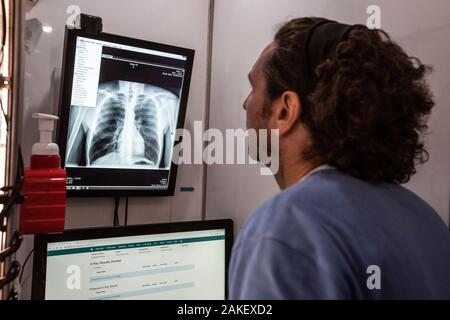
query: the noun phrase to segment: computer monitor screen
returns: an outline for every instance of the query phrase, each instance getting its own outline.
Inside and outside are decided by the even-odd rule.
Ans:
[[[35,247],[35,262],[33,280],[33,298],[83,300],[105,300],[122,299],[145,300],[171,300],[206,299],[221,300],[226,298],[226,272],[232,236],[231,221],[216,221],[131,227],[69,231],[61,235],[37,236]],[[112,232],[117,235],[109,238]]]
[[[67,190],[69,196],[151,195],[160,196],[168,196],[173,195],[177,167],[172,162],[176,130],[183,127],[186,109],[194,52],[188,49],[108,34],[89,35],[80,30],[67,30],[63,67],[63,80],[60,111],[59,141],[67,174]]]

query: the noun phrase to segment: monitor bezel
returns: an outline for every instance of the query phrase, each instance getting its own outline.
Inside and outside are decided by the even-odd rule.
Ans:
[[[225,229],[225,299],[228,299],[228,270],[233,242],[234,237],[233,232],[233,222],[230,218],[223,220],[197,221],[141,225],[113,227],[91,228],[68,230],[58,234],[44,234],[35,236],[33,258],[32,295],[32,300],[45,300],[45,293],[47,246],[49,243],[82,240],[121,237],[158,234],[195,231],[221,229]]]
[[[170,53],[186,56],[185,78],[183,84],[180,100],[177,125],[177,129],[184,129],[192,73],[195,50],[155,42],[108,33],[88,34],[82,29],[72,29],[66,28],[64,46],[61,77],[62,82],[61,84],[59,110],[58,111],[60,119],[57,128],[57,142],[60,148],[61,162],[62,167],[65,167],[66,150],[69,118],[71,102],[72,89],[77,37],[82,37],[109,42]],[[143,197],[169,197],[174,195],[178,170],[178,165],[172,161],[170,169],[168,184],[167,189],[142,190],[136,189],[88,190],[67,190],[67,197],[109,197],[120,196]]]

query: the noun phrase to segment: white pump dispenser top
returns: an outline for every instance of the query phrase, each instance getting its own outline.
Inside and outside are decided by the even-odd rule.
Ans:
[[[32,150],[32,155],[59,155],[59,149],[58,145],[52,142],[52,138],[56,120],[60,119],[56,116],[47,114],[39,113],[33,113],[32,117],[39,120],[40,142],[33,145]]]

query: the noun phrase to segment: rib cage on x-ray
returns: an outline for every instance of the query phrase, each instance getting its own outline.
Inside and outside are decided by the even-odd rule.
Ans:
[[[166,137],[175,126],[175,110],[178,105],[178,97],[166,90],[157,87],[141,84],[122,81],[100,85],[98,93],[96,113],[93,123],[95,128],[91,134],[91,139],[87,149],[88,165],[101,166],[114,166],[147,165],[155,168],[168,167],[168,163],[161,163],[165,158],[163,154]],[[166,146],[169,150],[173,146]]]
[[[94,135],[89,151],[90,162],[93,163],[99,158],[112,152],[118,149],[118,139],[123,130],[126,111],[126,97],[122,92],[107,98],[100,107],[101,109],[100,114],[97,120],[97,123]]]
[[[137,100],[137,103],[134,110],[135,114],[135,125],[138,131],[142,136],[144,140],[145,150],[144,154],[145,158],[152,162],[153,166],[157,164],[160,157],[162,147],[160,144],[158,128],[158,112],[157,107],[154,101],[143,95],[140,95]]]

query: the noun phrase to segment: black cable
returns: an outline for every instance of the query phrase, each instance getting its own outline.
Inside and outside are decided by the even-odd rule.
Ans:
[[[8,122],[7,115],[4,109],[1,97],[0,98],[0,105],[2,113],[4,117],[7,131],[8,131]],[[1,67],[1,63],[0,65]]]
[[[125,221],[124,225],[127,226],[128,224],[128,201],[129,199],[127,195],[126,199],[125,208]]]
[[[24,167],[23,158],[21,148],[19,144],[18,157],[18,162],[16,174],[16,178],[15,185],[11,187],[4,187],[0,189],[2,192],[12,191],[9,197],[9,201],[5,204],[0,212],[0,231],[4,231],[3,221],[10,213],[11,208],[14,204],[21,203],[22,197],[21,191],[23,185]]]
[[[21,284],[23,275],[25,268],[26,265],[34,250],[33,248],[29,253],[24,262],[22,265],[22,268],[19,279],[19,284]]]
[[[6,13],[5,4],[5,0],[1,0],[2,18],[2,29],[3,27],[2,36],[2,46],[3,48],[6,43]]]
[[[0,52],[0,73],[1,71],[1,67],[3,66],[4,54],[4,48],[6,44],[6,17],[5,0],[1,0],[2,23],[2,36]],[[6,112],[5,112],[1,97],[0,98],[0,105],[3,116],[4,116],[6,125],[6,129],[8,130],[8,122]]]
[[[113,221],[113,226],[117,226],[117,197],[115,197],[114,200],[115,204],[114,208]]]
[[[115,203],[114,214],[114,220],[113,224],[114,226],[118,226],[120,225],[119,218],[118,210],[119,208],[120,198],[119,196],[115,196],[114,199]]]
[[[114,199],[115,203],[114,208],[114,216],[113,225],[116,226],[120,226],[119,213],[120,199],[122,199],[118,196],[115,196]],[[125,199],[125,215],[124,226],[127,226],[128,224],[128,205],[129,199],[128,195]]]
[[[24,177],[24,166],[23,157],[20,144],[18,147],[18,162],[16,170],[16,177],[14,186],[5,186],[0,188],[1,192],[7,193],[7,197],[9,198],[8,202],[5,204],[0,212],[0,232],[6,232],[7,225],[4,220],[10,213],[11,208],[14,204],[23,203],[24,199],[22,192],[23,183]]]
[[[1,44],[2,46],[0,50],[1,54],[0,61],[0,67],[3,63],[4,52],[4,48],[6,44],[6,17],[5,0],[1,0],[2,19],[2,40]]]
[[[18,148],[18,165],[16,173],[16,179],[15,183],[16,187],[20,190],[22,190],[24,179],[24,170],[25,166],[24,165],[23,156],[21,148],[21,145],[19,145]]]

